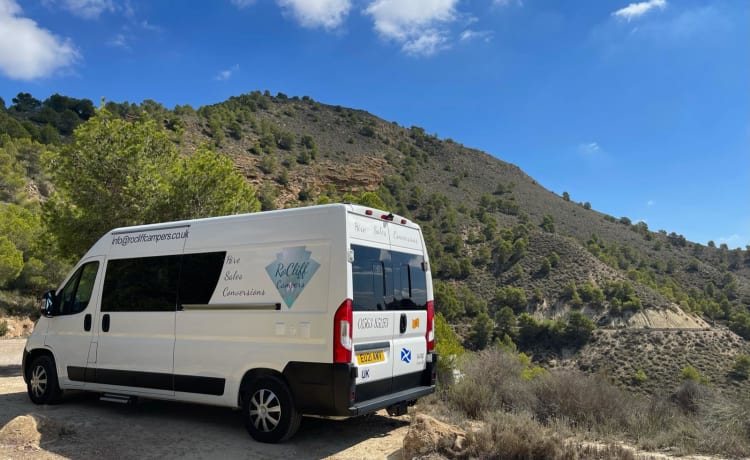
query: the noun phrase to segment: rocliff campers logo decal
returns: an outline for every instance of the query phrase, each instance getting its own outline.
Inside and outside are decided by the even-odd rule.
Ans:
[[[291,308],[296,299],[300,295],[319,267],[321,265],[311,258],[311,252],[306,250],[305,246],[286,248],[276,254],[276,260],[270,264],[266,266],[266,270],[283,299],[288,308]]]

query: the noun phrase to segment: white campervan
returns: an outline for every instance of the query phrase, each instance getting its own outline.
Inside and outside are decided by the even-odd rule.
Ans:
[[[128,401],[137,396],[242,408],[248,431],[257,441],[276,442],[290,438],[298,428],[302,414],[348,418],[387,407],[390,414],[402,414],[418,397],[434,392],[437,356],[434,352],[433,295],[428,256],[419,226],[406,219],[383,211],[348,203],[122,228],[106,233],[86,254],[58,290],[45,295],[43,313],[25,347],[23,369],[30,399],[38,405],[57,401],[64,389],[101,392],[102,399]]]

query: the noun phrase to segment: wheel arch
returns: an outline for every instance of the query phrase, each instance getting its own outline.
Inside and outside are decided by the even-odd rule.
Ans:
[[[277,378],[281,381],[289,388],[289,383],[281,372],[272,368],[258,367],[246,371],[240,382],[237,398],[237,403],[240,408],[243,404],[243,398],[245,391],[249,388],[253,381],[263,377],[273,377]]]
[[[30,377],[29,373],[31,368],[32,363],[40,356],[48,356],[52,361],[54,366],[56,367],[57,363],[53,353],[50,349],[44,348],[37,348],[30,351],[26,352],[27,354],[22,371],[23,371],[23,377],[25,382],[29,382],[28,381]]]

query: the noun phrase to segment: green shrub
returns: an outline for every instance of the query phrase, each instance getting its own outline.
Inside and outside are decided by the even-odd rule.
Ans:
[[[682,381],[690,380],[694,382],[699,383],[705,384],[709,382],[709,379],[706,377],[701,375],[697,369],[690,365],[687,365],[681,370],[680,379]]]
[[[258,166],[261,171],[266,174],[273,174],[276,170],[278,165],[277,164],[276,157],[272,155],[267,155],[261,159]]]
[[[507,286],[497,290],[493,302],[496,309],[501,309],[504,307],[509,307],[514,311],[521,311],[526,309],[528,302],[524,289],[511,286]]]
[[[638,385],[640,385],[644,383],[649,379],[643,370],[639,369],[634,374],[632,380],[633,384]]]
[[[540,226],[544,231],[550,233],[555,233],[554,218],[550,215],[548,214],[543,217],[542,224],[541,222]]]
[[[539,273],[540,276],[545,276],[549,274],[552,266],[550,261],[548,258],[544,258],[538,273]]]
[[[732,369],[731,373],[733,377],[739,380],[745,380],[750,378],[750,356],[744,354],[740,354],[735,358],[735,363]]]
[[[453,372],[465,350],[461,344],[459,336],[455,333],[442,314],[438,312],[435,316],[435,335],[436,339],[435,348],[439,356],[438,365],[438,375],[441,382],[445,381],[450,382],[452,381]]]
[[[469,347],[474,350],[482,350],[488,346],[493,336],[494,326],[493,321],[485,311],[481,311],[476,316],[472,323],[472,327],[467,342]]]
[[[0,337],[4,337],[8,332],[8,324],[6,320],[2,320],[4,321],[0,322]]]
[[[576,347],[580,347],[589,341],[592,332],[595,328],[593,321],[580,312],[574,311],[569,314],[568,319],[563,331],[563,336],[565,344]]]
[[[552,267],[556,267],[559,265],[560,259],[559,255],[554,251],[548,257]]]
[[[544,368],[540,366],[534,365],[530,358],[524,353],[519,353],[517,357],[519,361],[523,366],[521,373],[521,378],[526,381],[532,380],[543,375],[547,372]]]
[[[375,131],[374,126],[369,125],[365,125],[359,129],[359,134],[366,137],[374,137],[375,135]]]
[[[292,150],[295,144],[295,138],[293,133],[287,132],[286,131],[277,134],[275,140],[278,147],[282,149],[287,151]]]

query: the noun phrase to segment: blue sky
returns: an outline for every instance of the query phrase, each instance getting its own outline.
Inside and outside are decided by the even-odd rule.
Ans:
[[[82,98],[137,102],[151,98],[169,107],[182,103],[198,107],[257,89],[309,97],[321,102],[361,109],[408,127],[413,125],[514,163],[554,193],[569,192],[573,201],[589,201],[598,211],[645,221],[652,230],[675,231],[692,241],[742,247],[750,243],[750,5],[747,1],[605,0],[567,2],[532,0],[218,0],[210,2],[183,1],[47,0],[34,1],[0,0],[0,95],[9,106],[16,93],[29,92],[40,100],[54,93]]]

